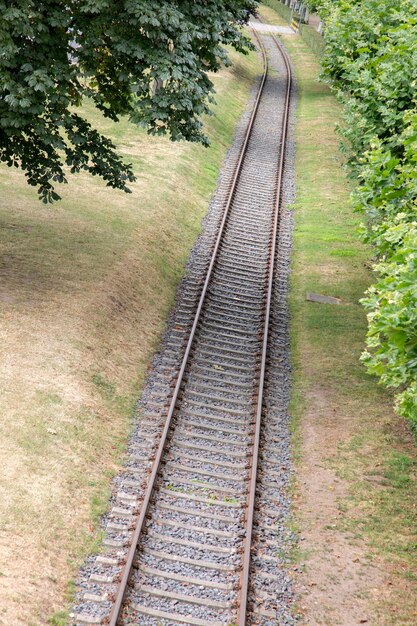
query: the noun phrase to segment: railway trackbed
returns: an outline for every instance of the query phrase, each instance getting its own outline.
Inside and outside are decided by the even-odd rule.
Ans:
[[[278,606],[283,578],[278,576],[273,555],[277,548],[271,523],[282,515],[280,458],[272,448],[281,436],[280,426],[272,419],[266,424],[264,391],[270,368],[271,311],[277,287],[276,270],[279,248],[281,199],[291,87],[291,71],[286,54],[276,39],[262,32],[257,37],[264,61],[264,73],[223,202],[218,231],[203,281],[191,286],[191,297],[183,302],[172,334],[173,340],[159,366],[160,378],[155,381],[153,394],[167,394],[169,401],[164,409],[156,408],[154,423],[143,427],[142,442],[136,441],[107,525],[114,533],[105,542],[107,553],[96,557],[81,601],[72,617],[74,625],[105,624],[112,626],[174,624],[202,626],[224,626],[254,624],[282,625]]]

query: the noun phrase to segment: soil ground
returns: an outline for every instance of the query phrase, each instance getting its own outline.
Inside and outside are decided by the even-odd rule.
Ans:
[[[68,186],[60,190],[64,200],[52,206],[43,206],[21,172],[0,167],[0,247],[1,253],[0,384],[1,388],[0,457],[0,625],[9,626],[61,625],[67,623],[67,606],[72,587],[71,580],[85,556],[100,542],[99,518],[106,506],[111,476],[115,473],[129,432],[133,403],[138,396],[148,363],[163,331],[190,248],[196,238],[224,156],[259,69],[256,52],[247,57],[233,55],[234,66],[215,77],[218,105],[205,125],[212,144],[210,149],[184,143],[174,144],[162,138],[151,138],[125,120],[115,125],[99,116],[87,102],[83,111],[107,135],[115,141],[124,157],[133,163],[138,179],[130,195],[111,190],[98,180],[81,175],[70,178]]]
[[[295,578],[301,623],[311,625],[411,625],[417,622],[416,488],[417,468],[416,446],[407,424],[392,412],[392,396],[377,386],[376,380],[367,375],[359,361],[366,330],[366,319],[359,300],[373,278],[368,268],[371,251],[360,243],[358,231],[359,218],[353,214],[349,200],[350,188],[339,152],[335,126],[340,120],[340,109],[327,86],[318,82],[319,63],[301,36],[282,36],[297,74],[299,94],[296,136],[297,143],[295,225],[291,296],[293,352],[293,391],[292,408],[295,452],[294,525],[299,534],[299,549],[294,558],[303,573]],[[342,305],[320,304],[306,301],[307,291],[341,298]],[[263,7],[261,12],[266,21],[279,25],[286,25],[272,8]]]

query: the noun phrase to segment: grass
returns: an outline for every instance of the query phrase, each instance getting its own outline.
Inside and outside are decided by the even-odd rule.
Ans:
[[[265,0],[264,4],[274,10],[281,18],[287,22],[291,22],[293,12],[290,8],[282,3],[278,0]]]
[[[151,138],[124,120],[116,125],[100,116],[87,101],[83,111],[99,129],[113,139],[126,159],[132,162],[138,177],[130,195],[107,188],[101,181],[83,174],[69,177],[69,184],[59,190],[64,199],[51,207],[42,205],[20,171],[0,167],[0,245],[2,253],[0,378],[2,389],[8,390],[1,397],[0,555],[2,564],[0,625],[20,626],[67,623],[68,584],[86,554],[98,548],[102,536],[97,522],[106,506],[111,476],[117,471],[130,426],[132,410],[152,354],[163,331],[188,254],[196,238],[223,159],[259,67],[256,53],[245,57],[233,54],[233,65],[215,77],[218,104],[205,124],[212,146],[208,149],[192,144],[174,144],[162,138]]]
[[[374,624],[416,624],[417,602],[413,587],[417,571],[416,501],[417,453],[409,427],[392,412],[392,396],[378,386],[375,379],[367,375],[358,359],[365,344],[366,320],[359,300],[372,279],[368,266],[370,250],[359,241],[357,216],[353,214],[349,200],[350,192],[334,129],[340,117],[339,106],[328,88],[317,80],[319,69],[317,60],[301,36],[283,36],[298,78],[299,96],[296,133],[297,149],[296,169],[297,189],[291,295],[293,354],[293,382],[292,411],[297,480],[295,512],[308,556],[305,560],[306,572],[299,586],[301,592],[299,605],[312,624],[358,623],[363,618]],[[339,306],[319,304],[305,301],[307,290],[341,298],[344,303]],[[264,6],[261,13],[270,23],[283,24],[282,19],[269,7]]]
[[[300,26],[300,35],[308,46],[316,56],[321,57],[324,52],[324,44],[322,36],[310,25],[301,23]],[[264,5],[270,9],[273,9],[283,21],[281,25],[285,23],[289,24],[292,20],[293,12],[290,8],[278,0],[265,0]]]

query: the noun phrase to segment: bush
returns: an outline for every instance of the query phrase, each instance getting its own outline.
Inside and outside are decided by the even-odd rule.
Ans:
[[[417,221],[409,223],[405,220],[403,214],[399,214],[392,224],[385,232],[384,241],[394,243],[395,251],[388,260],[378,264],[376,267],[381,279],[369,289],[363,302],[368,311],[369,330],[367,340],[368,350],[361,356],[370,372],[378,375],[385,386],[398,388],[402,391],[397,395],[397,409],[400,414],[410,419],[417,427],[417,285],[416,281],[417,271]]]
[[[399,413],[417,423],[417,142],[417,73],[416,0],[400,0],[394,4],[387,0],[361,0],[354,2],[324,0],[319,7],[325,23],[325,54],[323,60],[323,78],[331,83],[344,107],[344,121],[340,130],[352,172],[359,184],[354,194],[354,206],[365,215],[364,238],[373,245],[378,261],[374,268],[379,280],[368,290],[363,302],[368,312],[367,349],[362,357],[370,372],[379,376],[381,383],[398,390],[396,407]]]

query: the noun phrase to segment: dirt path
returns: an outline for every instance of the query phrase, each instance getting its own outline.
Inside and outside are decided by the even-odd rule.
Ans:
[[[305,624],[312,625],[351,625],[365,623],[378,624],[374,605],[385,584],[386,574],[379,559],[368,559],[366,553],[366,544],[361,538],[340,531],[339,524],[342,517],[341,502],[348,497],[349,484],[338,476],[333,466],[337,456],[338,447],[352,435],[353,430],[351,421],[341,419],[336,404],[332,403],[331,393],[316,389],[310,393],[306,399],[309,407],[300,424],[301,448],[300,453],[301,459],[297,469],[300,497],[297,511],[301,524],[301,559],[307,563],[307,570],[298,582],[299,604]]]

